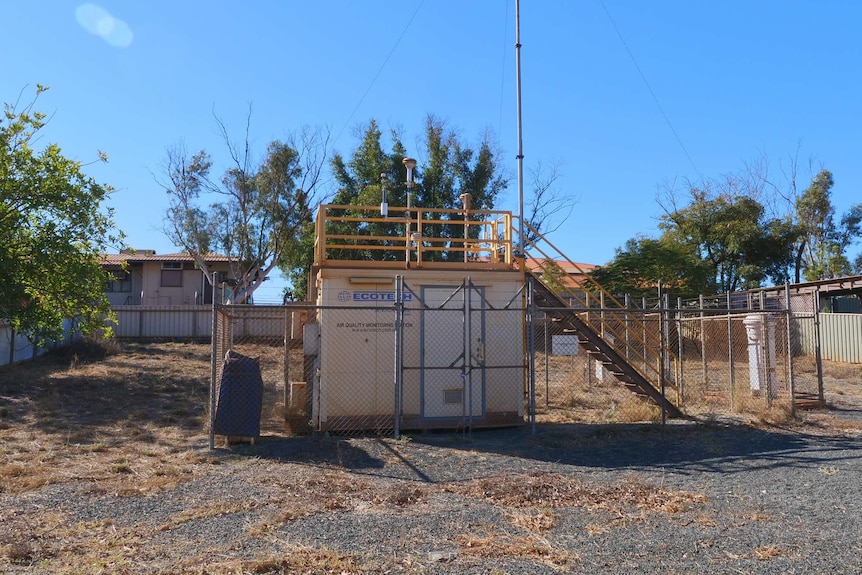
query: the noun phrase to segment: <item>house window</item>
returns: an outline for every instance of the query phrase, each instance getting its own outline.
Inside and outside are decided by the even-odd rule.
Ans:
[[[114,293],[124,293],[131,292],[131,277],[129,273],[125,271],[114,271],[110,273],[107,291]]]
[[[161,287],[182,287],[182,271],[183,267],[182,262],[163,262],[161,272]]]

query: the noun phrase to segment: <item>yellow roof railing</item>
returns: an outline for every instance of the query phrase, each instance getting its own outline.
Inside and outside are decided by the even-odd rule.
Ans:
[[[319,267],[345,267],[512,270],[517,268],[513,251],[512,212],[496,210],[467,210],[412,207],[408,208],[390,208],[390,213],[397,211],[399,215],[382,216],[378,207],[328,204],[319,206],[316,221],[314,264]]]

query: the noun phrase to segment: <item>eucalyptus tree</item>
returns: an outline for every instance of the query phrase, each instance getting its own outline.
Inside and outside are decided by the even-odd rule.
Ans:
[[[57,144],[50,143],[40,150],[34,148],[46,125],[46,115],[33,109],[37,99],[47,88],[38,84],[34,99],[27,105],[6,104],[0,123],[0,277],[0,318],[9,321],[16,332],[24,334],[37,343],[60,339],[65,320],[74,320],[79,330],[86,334],[109,332],[105,327],[105,319],[111,315],[105,288],[108,278],[100,263],[102,254],[121,245],[123,234],[114,226],[112,209],[104,205],[112,191],[111,187],[97,182],[85,174],[82,163],[66,158]],[[100,152],[100,159],[107,162],[107,156]]]
[[[726,292],[757,287],[772,274],[780,277],[788,265],[793,237],[792,229],[782,224],[780,219],[766,219],[763,205],[751,197],[725,193],[711,194],[710,190],[693,188],[690,192],[692,201],[688,206],[663,214],[658,227],[671,239],[692,246],[700,259],[704,260],[711,268],[718,291]]]
[[[654,291],[659,281],[671,291],[680,296],[692,296],[702,293],[728,292],[758,287],[769,281],[776,284],[788,282],[793,260],[793,246],[798,236],[798,229],[790,217],[770,216],[759,199],[763,191],[762,181],[731,175],[719,180],[707,181],[701,186],[688,184],[684,193],[670,188],[658,202],[664,213],[659,218],[660,237],[653,239],[640,235],[628,241],[623,249],[618,249],[614,259],[602,269],[593,272],[593,277],[617,293],[640,295]]]
[[[814,178],[809,186],[798,198],[795,203],[798,226],[801,232],[796,247],[797,282],[801,270],[808,281],[832,278],[852,273],[853,267],[846,254],[847,248],[862,235],[862,204],[854,204],[836,224],[836,212],[831,196],[834,181],[832,173],[827,170],[821,170]]]
[[[232,284],[229,300],[234,303],[246,302],[278,265],[289,274],[305,264],[299,254],[305,250],[306,235],[313,226],[313,214],[326,153],[328,135],[320,130],[302,130],[283,141],[277,140],[270,143],[262,160],[256,161],[252,156],[247,122],[245,139],[239,146],[228,137],[226,126],[217,118],[217,123],[230,158],[230,164],[218,181],[211,178],[212,158],[204,149],[192,155],[181,145],[167,149],[164,167],[166,182],[162,183],[170,199],[163,231],[171,241],[189,253],[212,282],[212,273],[207,264],[206,254],[217,253],[228,256],[230,263],[228,282]]]

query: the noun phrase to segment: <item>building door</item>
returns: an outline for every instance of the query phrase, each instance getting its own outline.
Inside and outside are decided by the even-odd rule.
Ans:
[[[427,286],[422,289],[421,374],[421,398],[422,417],[429,419],[466,419],[484,416],[485,408],[484,329],[484,288],[457,286]]]

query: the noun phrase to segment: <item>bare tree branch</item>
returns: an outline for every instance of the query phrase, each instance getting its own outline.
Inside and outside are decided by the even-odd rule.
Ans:
[[[562,163],[554,161],[546,171],[540,161],[530,172],[533,191],[532,198],[528,207],[527,216],[528,229],[534,229],[539,233],[547,235],[559,229],[569,217],[578,200],[555,187],[561,176]],[[529,231],[527,241],[536,241],[535,233]]]

